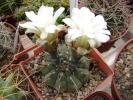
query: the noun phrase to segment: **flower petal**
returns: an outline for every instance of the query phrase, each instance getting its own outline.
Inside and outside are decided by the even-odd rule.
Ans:
[[[53,9],[53,7],[49,7],[45,6],[42,5],[39,9],[38,11],[38,15],[43,17],[43,18],[47,16],[50,16],[48,17],[53,16],[54,7]]]
[[[48,35],[48,33],[46,33],[45,31],[41,33],[40,38],[41,39],[46,39]]]
[[[76,16],[79,15],[80,11],[80,9],[78,8],[73,8],[72,11],[72,16]]]
[[[54,10],[53,7],[50,7],[44,6],[43,5],[39,8],[38,13],[36,23],[41,26],[46,27],[52,24],[54,24],[53,13]]]
[[[31,22],[25,22],[27,23],[21,24],[18,25],[24,28],[28,28],[27,29],[25,33],[34,33],[38,34],[41,33],[40,29],[39,29]]]
[[[76,24],[69,18],[65,18],[64,20],[63,18],[63,22],[72,28],[76,28]]]
[[[22,26],[20,27],[31,29],[36,30],[35,25],[31,22],[27,22],[23,24],[19,24],[19,26]]]
[[[97,36],[99,33],[107,35],[111,35],[111,34],[109,30],[96,30],[95,34],[96,32]]]
[[[72,16],[71,19],[73,22],[74,24],[75,22],[75,27],[79,29],[80,29],[84,28],[82,27],[86,25],[83,21],[82,18],[81,20],[79,16]]]
[[[28,20],[35,21],[37,19],[37,15],[32,11],[28,12],[25,12],[26,16],[30,19]]]
[[[95,48],[100,46],[102,44],[94,39],[89,39],[88,41],[91,47],[91,48]]]
[[[94,38],[95,36],[96,35],[90,32],[87,33],[82,33],[85,35],[90,38]]]
[[[81,32],[75,29],[70,29],[69,28],[68,33],[69,34],[65,35],[65,41],[69,46],[70,44],[70,43],[76,39],[76,38],[81,36],[82,35]]]
[[[27,33],[31,33],[40,34],[40,32],[36,30],[30,29],[28,29],[24,32],[27,34]]]
[[[101,29],[107,29],[107,21],[106,23],[102,15],[98,15],[92,20],[93,27],[95,27],[95,29],[98,29],[96,30]]]
[[[95,39],[100,42],[104,43],[108,41],[110,38],[109,36],[101,33],[100,33],[96,35],[95,34]]]
[[[55,12],[54,17],[54,24],[58,18],[63,12],[65,9],[64,7],[61,7]]]
[[[97,43],[96,42],[94,39],[89,39],[88,41],[91,48],[95,48]]]
[[[80,31],[76,29],[69,29],[68,32],[68,34],[71,40],[73,41],[77,38],[81,36],[82,36],[82,35],[81,31]]]
[[[92,20],[95,16],[96,15],[92,12],[86,7],[82,7],[80,10],[81,16],[82,16],[88,19],[88,20]]]
[[[66,32],[67,31],[67,27],[64,25],[60,24],[56,26],[56,29],[59,33],[61,31],[65,31]]]
[[[55,33],[56,29],[56,26],[55,25],[51,25],[47,27],[46,27],[45,31],[47,32],[45,33]]]

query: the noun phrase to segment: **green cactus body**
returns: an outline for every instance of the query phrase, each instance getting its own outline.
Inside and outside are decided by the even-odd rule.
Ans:
[[[90,47],[88,41],[89,38],[86,36],[80,36],[82,37],[78,37],[73,43],[73,46],[77,48],[78,47],[84,48],[88,50],[89,48],[90,50]]]
[[[85,83],[89,82],[89,75],[90,77],[89,71],[90,65],[92,62],[93,61],[85,56],[79,56],[76,54],[75,53],[74,49],[70,47],[65,44],[58,44],[57,51],[53,54],[46,52],[45,51],[44,55],[42,59],[43,59],[45,63],[44,64],[39,66],[41,68],[40,70],[42,74],[45,78],[45,84],[50,87],[55,89],[60,92],[71,92],[78,91],[83,85]]]
[[[22,100],[23,97],[29,93],[22,91],[18,91],[16,87],[16,86],[13,81],[14,76],[15,75],[11,73],[4,81],[1,77],[0,80],[0,100],[2,97],[2,100]]]

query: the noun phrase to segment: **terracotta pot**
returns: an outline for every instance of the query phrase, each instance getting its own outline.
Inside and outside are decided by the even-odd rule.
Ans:
[[[111,70],[104,61],[101,55],[98,51],[97,49],[93,49],[89,55],[87,55],[93,58],[97,61],[98,65],[98,66],[107,76],[103,82],[99,83],[99,84],[90,95],[98,91],[102,91],[106,88],[110,86],[112,81],[113,73]],[[30,85],[34,92],[38,98],[37,100],[43,100],[43,98],[39,92],[37,87],[31,79],[32,78],[28,77],[29,75],[25,70],[27,68],[23,67],[28,64],[28,62],[32,60],[37,56],[39,56],[37,55],[45,50],[41,47],[37,46],[32,46],[34,47],[27,49],[29,50],[24,50],[24,51],[18,54],[17,53],[17,57],[18,59],[20,54],[21,56],[27,54],[27,52],[28,52],[32,49],[34,50],[31,50],[35,53],[30,57],[24,61],[22,61],[20,62],[20,66],[21,66],[23,71],[24,71],[25,74],[28,78],[27,78]],[[89,100],[87,99],[88,97],[88,96],[84,98],[84,99]]]
[[[13,59],[9,64],[5,65],[1,68],[1,71],[5,71],[7,68],[13,64],[17,64],[22,61],[24,61],[24,60],[29,58],[28,54],[26,53],[32,50],[37,47],[36,45],[32,47],[17,53],[17,54],[14,55]]]
[[[115,82],[114,78],[112,81],[111,90],[113,97],[114,100],[122,100],[122,99],[118,90],[115,83]]]
[[[13,15],[5,15],[0,18],[2,19],[0,20],[5,21],[13,17]]]
[[[30,40],[28,36],[24,34],[25,35],[21,35],[20,34],[19,39],[24,49],[25,50],[31,48],[37,44],[33,43],[31,39]]]
[[[99,97],[103,99],[104,100],[113,100],[113,98],[107,93],[100,91],[96,92],[95,93],[91,95],[87,98],[84,100],[98,100],[99,98]],[[97,97],[97,99],[93,99],[96,98]]]
[[[16,29],[12,24],[5,22],[3,23],[8,27],[10,27],[13,31],[14,33],[16,30]]]
[[[17,21],[16,20],[13,14],[9,15],[5,15],[1,17],[1,21],[9,23],[13,25],[14,26],[16,26]]]
[[[121,98],[120,93],[118,90],[116,86],[115,79],[115,78],[114,76],[111,87],[113,96],[115,100],[122,100],[122,96]],[[129,43],[133,42],[133,38],[129,40],[119,49],[118,48],[117,55],[115,61],[113,65],[113,69],[112,67],[113,71],[114,72],[116,62],[119,56],[122,51]]]

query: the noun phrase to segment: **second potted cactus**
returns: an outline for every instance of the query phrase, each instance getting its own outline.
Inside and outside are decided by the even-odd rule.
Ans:
[[[14,44],[15,34],[16,28],[10,24],[5,22],[0,22],[0,64],[1,68],[2,66],[10,63],[13,59],[14,54],[18,52],[20,49],[20,43],[18,43],[16,44],[16,48],[13,48]]]

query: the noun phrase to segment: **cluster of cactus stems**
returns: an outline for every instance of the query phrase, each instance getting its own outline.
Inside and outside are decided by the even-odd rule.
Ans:
[[[56,9],[61,6],[63,6],[67,8],[68,8],[69,5],[68,0],[22,0],[22,6],[21,6],[18,8],[16,8],[15,15],[16,19],[19,21],[26,19],[25,12],[26,11],[33,11],[37,12],[37,9],[43,4],[49,6],[49,5],[55,8]],[[64,13],[63,12],[62,17],[66,16],[66,13]],[[66,9],[66,12],[68,12],[68,9]]]
[[[20,90],[18,90],[17,85],[16,83],[15,85],[13,78],[14,80],[14,75],[15,74],[11,73],[5,78],[6,79],[0,78],[0,100],[22,100],[23,97],[28,94],[28,92]]]
[[[105,19],[108,24],[108,27],[112,34],[112,39],[110,40],[112,40],[120,36],[121,36],[122,33],[126,32],[127,29],[129,24],[129,10],[127,9],[128,7],[126,6],[126,2],[123,2],[127,0],[83,0],[87,3],[85,3],[91,10],[97,14],[101,14],[103,15]]]
[[[5,22],[0,22],[0,60],[6,56],[7,52],[9,52],[13,53],[13,49],[12,46],[13,42],[12,33],[11,29],[7,27],[6,26],[4,23]]]
[[[95,65],[94,61],[90,58],[86,57],[88,56],[78,54],[76,49],[72,47],[67,45],[63,42],[57,44],[56,49],[55,49],[51,52],[47,51],[43,53],[45,54],[42,56],[45,63],[42,65],[38,65],[39,69],[46,80],[45,83],[48,87],[55,89],[59,92],[74,92],[79,90],[85,83],[89,82],[90,73],[90,69],[95,66]]]

